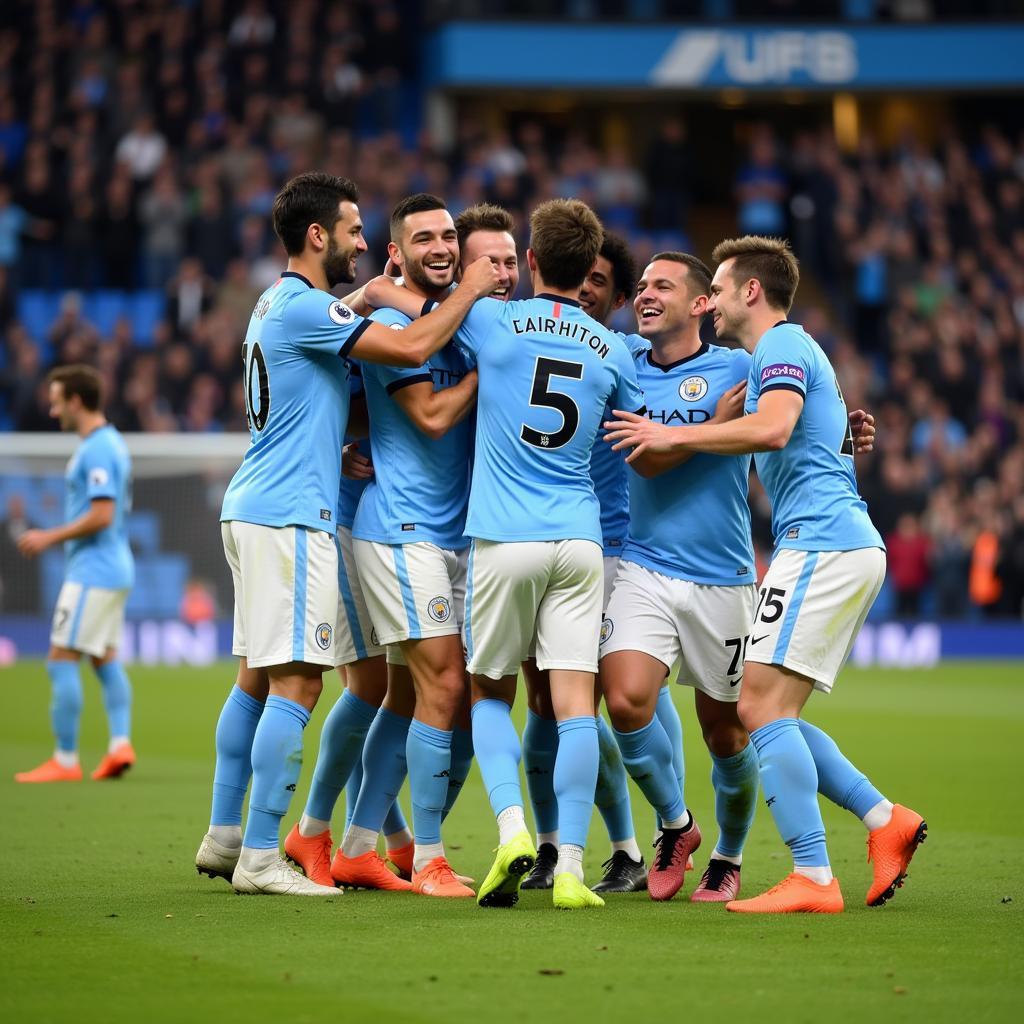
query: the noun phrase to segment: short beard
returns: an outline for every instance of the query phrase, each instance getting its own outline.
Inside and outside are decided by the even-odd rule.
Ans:
[[[356,279],[351,267],[351,254],[344,254],[332,236],[328,236],[328,244],[323,266],[329,289],[340,283],[351,283]]]
[[[436,285],[427,275],[421,264],[416,264],[408,261],[403,264],[402,269],[403,278],[411,283],[422,292],[428,295],[442,293],[453,282],[449,281],[448,285]],[[452,279],[454,281],[454,264],[451,269]]]

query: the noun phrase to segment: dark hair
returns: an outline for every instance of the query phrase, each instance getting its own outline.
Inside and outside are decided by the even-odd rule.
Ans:
[[[615,295],[622,294],[627,297],[631,296],[634,290],[636,281],[636,264],[626,241],[620,236],[609,232],[605,232],[599,255],[605,259],[611,264],[613,273],[613,286]]]
[[[710,270],[704,262],[697,257],[690,254],[676,251],[667,251],[658,253],[651,257],[651,262],[661,260],[674,262],[685,265],[688,269],[688,278],[692,283],[691,293],[693,297],[700,295],[709,295],[713,276]]]
[[[72,364],[55,368],[48,373],[47,383],[61,383],[65,399],[77,395],[86,409],[90,411],[99,411],[103,394],[102,379],[96,368],[83,364]]]
[[[582,201],[574,199],[557,199],[541,203],[530,217],[531,230],[530,245],[543,281],[552,286],[568,290],[582,285],[598,254],[603,240],[603,228],[595,213]]]
[[[488,231],[514,233],[514,219],[508,211],[496,204],[482,203],[466,208],[454,220],[461,250],[469,236],[478,231]]]
[[[716,246],[712,254],[716,263],[720,264],[730,259],[735,260],[730,273],[737,284],[750,279],[758,279],[770,306],[788,313],[792,305],[799,282],[799,270],[797,260],[787,240],[763,236],[748,235],[741,238],[725,240]]]
[[[405,219],[412,214],[429,211],[447,209],[445,201],[434,195],[426,193],[417,193],[401,199],[393,209],[390,220],[390,232],[391,240],[397,243],[400,238]]]
[[[330,233],[340,216],[339,207],[342,201],[358,202],[358,187],[348,179],[320,172],[311,172],[299,175],[287,182],[275,198],[272,211],[273,226],[287,253],[292,256],[301,254],[304,248],[306,233],[311,224],[320,224]]]

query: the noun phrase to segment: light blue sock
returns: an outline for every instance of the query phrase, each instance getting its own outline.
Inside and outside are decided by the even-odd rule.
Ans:
[[[243,803],[252,772],[252,753],[253,739],[264,708],[264,703],[247,694],[236,685],[229,693],[218,720],[215,737],[216,757],[210,825],[241,825]]]
[[[356,696],[346,689],[335,703],[324,722],[316,764],[304,813],[309,817],[329,822],[338,798],[352,771],[353,766],[360,760],[366,734],[376,714],[376,708]]]
[[[414,836],[415,842],[420,845],[439,843],[443,810],[449,787],[452,745],[452,731],[435,728],[414,718],[409,729],[406,749],[413,814]]]
[[[614,732],[627,770],[662,820],[672,820],[683,816],[685,806],[673,766],[671,743],[656,715],[646,727],[630,732]]]
[[[46,666],[51,682],[51,722],[56,741],[57,750],[68,753],[78,753],[79,724],[83,703],[79,666],[78,661],[48,660]]]
[[[404,815],[397,796],[389,808],[385,816],[381,831],[386,836],[390,836],[397,833],[409,831],[407,821]]]
[[[593,808],[598,771],[599,747],[597,722],[592,714],[564,720],[558,723],[558,751],[555,764],[554,785],[558,808],[559,843],[585,847]]]
[[[595,719],[597,725],[599,752],[598,773],[594,801],[601,814],[612,842],[621,842],[634,837],[634,830],[626,770],[612,730],[602,716]]]
[[[528,709],[523,738],[522,753],[529,796],[538,833],[551,833],[559,830],[558,808],[554,787],[554,772],[558,747],[558,722],[540,716]]]
[[[364,743],[362,759],[363,776],[351,823],[375,833],[381,831],[389,810],[395,802],[407,774],[406,743],[411,720],[381,707],[377,712]]]
[[[362,764],[361,762],[363,747],[361,747],[359,757],[353,766],[345,787],[346,801],[345,832],[351,824],[363,777]]]
[[[471,729],[456,728],[453,732],[451,751],[451,764],[448,785],[448,790],[442,815],[442,822],[447,817],[463,788],[471,768],[474,755]]]
[[[754,818],[759,781],[758,760],[757,753],[753,743],[749,743],[742,751],[729,757],[722,758],[712,755],[712,771],[711,778],[715,795],[715,814],[719,829],[719,837],[716,846],[718,852],[730,857],[739,857]]]
[[[818,791],[828,799],[862,819],[868,812],[885,798],[857,768],[844,756],[830,736],[820,729],[803,720],[799,720],[800,731],[813,757],[818,777]]]
[[[521,752],[520,742],[511,718],[511,709],[504,701],[496,699],[483,699],[473,705],[471,714],[474,746],[479,766],[493,811],[496,816],[510,806],[524,806],[519,776]]]
[[[683,735],[681,721],[672,697],[670,685],[666,684],[659,691],[655,712],[671,744],[673,769],[677,779],[680,794],[685,793],[685,763],[683,749]],[[662,823],[661,816],[656,814],[656,824],[659,829]]]
[[[280,823],[287,811],[301,772],[303,731],[310,718],[310,712],[301,704],[272,694],[267,700],[253,739],[252,749],[253,789],[243,842],[243,846],[255,849],[276,849],[279,844]]]
[[[758,755],[761,786],[779,832],[793,854],[794,864],[803,867],[821,867],[829,865],[825,841],[825,833],[817,797],[818,780],[813,757],[802,735],[797,719],[787,718],[774,721],[751,732],[751,738]]]
[[[114,660],[101,665],[95,670],[102,687],[103,698],[108,720],[109,732],[112,737],[121,736],[130,737],[132,693],[131,684],[123,667],[119,661]]]

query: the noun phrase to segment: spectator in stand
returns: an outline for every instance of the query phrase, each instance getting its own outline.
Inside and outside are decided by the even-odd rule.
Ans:
[[[171,166],[165,165],[156,173],[151,186],[140,199],[138,215],[143,235],[142,246],[145,284],[147,288],[164,289],[172,278],[184,254],[189,214],[187,200],[179,188],[176,176]]]
[[[167,284],[167,319],[177,335],[188,335],[201,317],[213,307],[216,293],[216,286],[213,278],[204,273],[203,265],[198,258],[190,256],[181,261],[177,275]]]
[[[787,195],[787,183],[786,176],[778,161],[775,138],[769,125],[756,125],[752,134],[748,161],[737,174],[735,193],[738,207],[738,224],[740,233],[776,236],[785,234],[786,228],[785,202]]]
[[[921,598],[930,579],[930,564],[931,544],[917,517],[911,513],[903,513],[898,520],[896,529],[885,537],[887,552],[887,572],[896,594],[896,613],[901,618],[916,619],[920,612]]]
[[[115,150],[115,160],[128,166],[137,185],[144,185],[152,179],[163,163],[167,153],[167,141],[157,128],[154,117],[148,110],[137,117],[130,132],[122,137]]]

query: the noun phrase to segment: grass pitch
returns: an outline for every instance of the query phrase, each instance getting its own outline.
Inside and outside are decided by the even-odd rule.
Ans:
[[[653,904],[645,894],[610,898],[604,911],[558,913],[546,893],[526,892],[514,911],[483,911],[470,902],[357,892],[327,904],[294,898],[236,898],[226,883],[196,876],[192,861],[207,821],[216,715],[234,675],[230,664],[207,670],[135,668],[135,743],[141,762],[123,781],[56,786],[16,786],[11,776],[48,756],[48,683],[41,663],[25,663],[0,675],[4,712],[0,725],[0,871],[0,1016],[8,1022],[271,1021],[293,1024],[336,1020],[447,1021],[642,1020],[667,1013],[674,1019],[816,1022],[830,1019],[1015,1021],[1024,1008],[1020,797],[1024,676],[1020,664],[951,664],[935,671],[846,671],[832,698],[814,697],[808,718],[826,727],[890,798],[917,808],[929,820],[929,841],[918,851],[907,886],[883,909],[867,909],[862,901],[870,878],[862,825],[829,804],[825,809],[831,856],[848,905],[844,916],[765,918],[730,916],[719,905]],[[483,879],[497,838],[476,768],[444,830],[456,869]],[[708,758],[693,717],[691,690],[675,688],[687,745],[687,797],[706,837],[697,859],[697,878],[716,839]],[[753,895],[788,872],[789,858],[762,805],[746,850],[742,891]],[[106,742],[98,686],[87,670],[82,766],[92,769]],[[333,673],[307,735],[306,764],[286,827],[298,818],[315,757],[319,724],[339,689]],[[595,813],[586,865],[588,880],[597,880],[608,843]],[[635,790],[634,811],[642,847],[653,829],[652,813]]]

